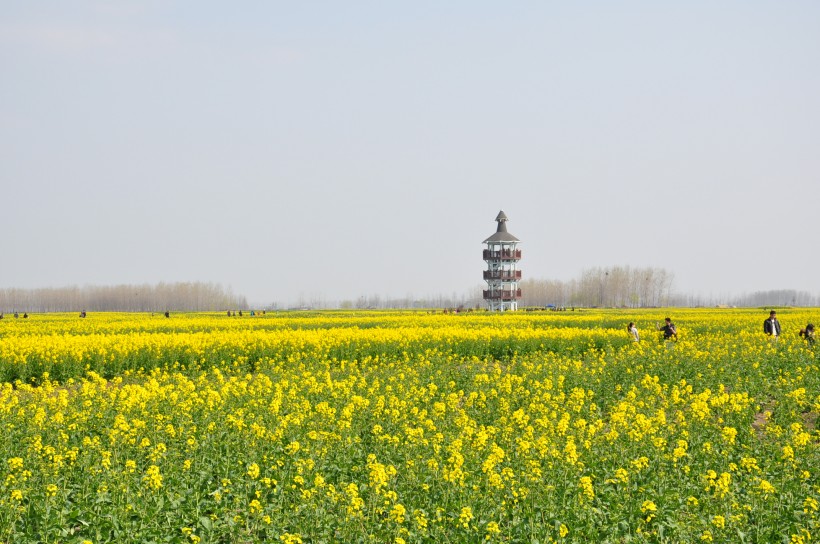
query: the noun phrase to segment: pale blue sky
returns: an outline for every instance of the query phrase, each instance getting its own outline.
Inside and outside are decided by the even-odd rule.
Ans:
[[[820,189],[820,6],[818,2],[327,2],[7,2],[0,6],[0,288],[213,280],[247,296],[252,303],[293,302],[300,297],[336,300],[374,294],[393,296],[461,293],[482,284],[481,241],[493,232],[500,208],[510,217],[509,230],[522,240],[524,277],[570,280],[591,266],[659,266],[674,272],[676,290],[704,295],[784,288],[818,291],[817,209]]]

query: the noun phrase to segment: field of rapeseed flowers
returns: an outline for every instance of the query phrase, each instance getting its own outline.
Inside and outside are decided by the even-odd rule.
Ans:
[[[0,542],[514,542],[812,542],[820,523],[820,446],[816,426],[820,403],[818,355],[796,332],[819,315],[820,310],[780,310],[783,334],[776,344],[761,332],[766,310],[671,310],[679,332],[677,342],[664,342],[654,328],[667,315],[657,310],[441,314],[382,312],[275,313],[239,318],[213,314],[158,316],[125,314],[45,315],[0,320]],[[625,332],[627,322],[636,321],[643,337],[635,344]]]

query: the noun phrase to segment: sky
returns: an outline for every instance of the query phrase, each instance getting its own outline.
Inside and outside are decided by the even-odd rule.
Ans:
[[[706,296],[782,288],[820,292],[817,209],[820,195],[820,8],[818,1],[641,1],[259,2],[147,1],[8,1],[0,3],[0,289],[195,281],[218,283],[256,304],[289,304],[302,299],[355,300],[361,296],[404,297],[462,294],[482,285],[482,241],[494,232],[499,209],[509,217],[508,230],[522,241],[524,278],[572,280],[590,267],[659,267],[674,273],[675,291]]]

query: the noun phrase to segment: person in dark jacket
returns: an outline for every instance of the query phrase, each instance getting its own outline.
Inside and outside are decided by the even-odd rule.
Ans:
[[[763,327],[764,333],[772,337],[776,340],[780,336],[781,332],[781,325],[777,319],[775,310],[771,310],[769,318],[764,321]]]
[[[807,342],[811,347],[815,342],[815,328],[812,323],[808,323],[805,328],[800,330],[800,336],[805,338]]]
[[[665,324],[658,329],[663,332],[664,340],[669,340],[673,338],[677,341],[677,333],[676,326],[671,322],[671,318],[667,317],[665,319]]]

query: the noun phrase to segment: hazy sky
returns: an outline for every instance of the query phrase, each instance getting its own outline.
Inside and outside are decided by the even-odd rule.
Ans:
[[[461,293],[482,284],[482,241],[495,231],[495,217],[502,208],[509,217],[508,230],[522,240],[524,277],[569,280],[591,266],[660,266],[675,273],[675,290],[705,295],[785,288],[820,292],[820,249],[817,229],[820,182],[820,3],[816,1],[568,2],[485,2],[472,0],[443,2],[73,2],[5,1],[0,12],[0,288],[212,280],[247,296],[251,303],[292,302],[299,298],[354,299],[361,295],[406,296]]]

